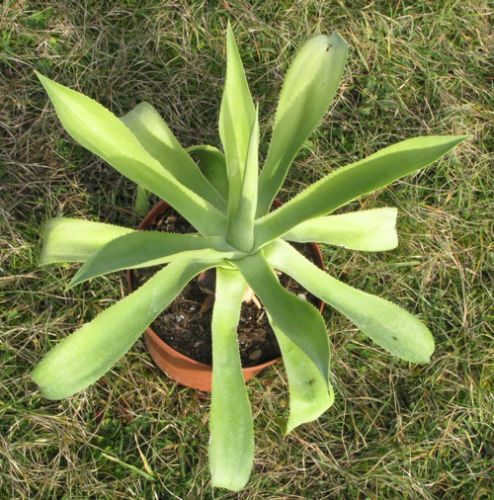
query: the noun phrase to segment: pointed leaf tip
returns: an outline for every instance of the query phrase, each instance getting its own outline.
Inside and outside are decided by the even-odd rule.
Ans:
[[[209,235],[222,233],[225,221],[224,215],[214,206],[195,192],[189,189],[163,167],[144,147],[139,140],[124,123],[110,111],[92,99],[68,87],[62,85],[39,74],[40,80],[54,106],[61,123],[69,134],[83,146],[106,161],[122,174],[145,189],[155,193],[175,208],[200,232]]]
[[[299,48],[286,74],[280,95],[276,112],[270,147],[259,180],[259,196],[257,216],[261,217],[269,211],[273,200],[283,183],[292,161],[309,136],[321,122],[336,93],[339,82],[343,73],[347,54],[347,45],[335,31],[331,36],[319,35],[311,38]]]

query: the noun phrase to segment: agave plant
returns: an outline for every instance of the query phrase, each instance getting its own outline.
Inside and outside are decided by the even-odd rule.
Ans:
[[[298,252],[289,242],[319,242],[362,251],[381,251],[397,247],[396,208],[381,208],[338,215],[328,215],[349,202],[432,163],[464,140],[467,136],[432,136],[407,139],[330,173],[274,211],[269,210],[298,151],[323,118],[335,94],[346,61],[347,45],[337,33],[312,38],[301,47],[286,75],[276,112],[269,150],[260,174],[258,164],[259,122],[232,30],[228,25],[226,80],[219,118],[219,129],[223,152],[209,145],[191,148],[201,158],[201,170],[151,105],[143,102],[120,119],[93,100],[38,74],[40,80],[47,92],[65,129],[73,138],[141,187],[161,197],[184,216],[197,231],[194,235],[135,230],[102,223],[65,218],[50,219],[46,226],[41,263],[84,262],[69,286],[118,270],[167,264],[147,282],[60,342],[37,366],[32,376],[48,399],[66,398],[94,383],[121,358],[158,314],[169,305],[191,279],[207,269],[216,268],[216,290],[212,321],[213,371],[209,454],[213,485],[239,490],[246,484],[253,464],[253,421],[242,373],[236,334],[243,294],[249,285],[263,305],[280,347],[289,384],[289,413],[286,432],[321,415],[335,400],[329,380],[330,350],[326,325],[320,313],[313,305],[280,286],[276,270],[290,275],[313,294],[346,316],[378,345],[399,358],[414,363],[427,363],[434,349],[434,339],[425,324],[395,304],[353,288],[326,274]]]

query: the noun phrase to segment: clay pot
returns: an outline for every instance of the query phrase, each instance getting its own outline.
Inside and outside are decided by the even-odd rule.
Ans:
[[[152,358],[157,366],[174,380],[182,385],[206,392],[211,392],[212,376],[212,367],[206,364],[197,361],[182,354],[163,341],[149,325],[145,333],[145,342]],[[154,223],[170,206],[162,200],[151,210],[139,225],[137,229],[146,229]],[[267,362],[254,366],[243,368],[243,374],[246,382],[259,373],[265,368],[277,362],[280,358],[276,358]],[[319,246],[312,242],[313,257],[316,264],[324,270],[324,261]],[[131,272],[127,269],[127,279],[129,290],[132,291]],[[281,202],[276,199],[274,206],[280,206]],[[321,302],[320,311],[322,312],[325,303]]]

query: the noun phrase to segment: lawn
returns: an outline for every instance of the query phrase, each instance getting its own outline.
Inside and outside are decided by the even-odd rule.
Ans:
[[[494,489],[494,314],[493,309],[494,237],[494,100],[492,10],[487,0],[377,1],[284,0],[272,2],[156,0],[84,1],[4,0],[0,12],[0,499],[86,498],[214,499],[489,499]],[[340,314],[325,308],[332,350],[331,377],[337,402],[317,421],[282,436],[287,413],[287,383],[281,362],[248,384],[254,414],[256,453],[253,472],[247,487],[239,494],[212,489],[207,464],[209,396],[174,384],[154,366],[141,339],[99,383],[63,402],[43,399],[30,377],[31,369],[54,344],[126,293],[123,273],[98,278],[66,292],[65,287],[79,266],[38,267],[42,229],[47,218],[64,215],[135,227],[141,218],[133,211],[135,186],[71,139],[63,129],[33,70],[95,98],[120,117],[141,101],[153,103],[184,146],[207,143],[219,146],[217,121],[225,70],[224,39],[228,18],[232,23],[254,98],[260,103],[261,157],[265,157],[277,98],[285,71],[296,49],[311,35],[337,30],[350,45],[348,64],[333,106],[298,156],[281,193],[284,200],[329,172],[403,139],[419,135],[468,134],[474,136],[432,166],[372,195],[364,196],[343,210],[398,206],[399,248],[385,253],[360,253],[327,246],[323,249],[328,272],[350,285],[392,300],[420,317],[433,332],[437,346],[430,365],[416,365],[393,358],[370,342]]]

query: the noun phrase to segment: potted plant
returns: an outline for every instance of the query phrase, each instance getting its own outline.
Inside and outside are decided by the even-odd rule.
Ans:
[[[156,365],[176,381],[185,386],[211,393],[212,380],[210,323],[215,281],[215,269],[209,269],[191,281],[167,310],[163,311],[153,323],[146,330],[144,336],[147,348]],[[279,349],[274,335],[265,316],[265,311],[249,287],[244,294],[240,319],[237,329],[237,333],[242,363],[242,372],[246,382],[266,368],[280,359]],[[179,228],[184,229],[188,224],[166,202],[161,201],[149,212],[139,225],[137,229],[169,231]],[[319,246],[314,243],[304,245],[302,250],[319,268],[324,269],[324,260]],[[133,291],[138,284],[154,273],[154,270],[144,271],[143,275],[136,276],[136,270],[127,270],[127,281],[129,290]],[[302,287],[297,287],[296,281],[283,279],[293,292],[302,294],[323,311],[324,303],[311,295],[306,296]],[[281,206],[281,202],[275,200],[274,207]]]
[[[269,210],[295,156],[325,114],[335,93],[345,65],[347,45],[335,31],[331,36],[314,36],[299,50],[285,78],[277,108],[269,150],[259,176],[258,169],[259,126],[257,109],[252,100],[232,30],[228,25],[226,80],[219,118],[219,130],[224,152],[207,146],[198,148],[206,166],[202,172],[151,106],[143,102],[121,120],[93,100],[38,74],[40,80],[52,101],[64,127],[72,137],[144,189],[155,193],[180,213],[197,231],[193,234],[141,231],[101,223],[61,218],[48,221],[41,263],[85,262],[68,286],[114,271],[168,264],[140,287],[60,342],[34,369],[33,378],[48,399],[69,397],[97,380],[123,356],[154,318],[174,299],[191,279],[208,269],[216,268],[216,284],[212,320],[213,373],[209,457],[213,485],[239,491],[247,482],[253,462],[253,422],[243,377],[235,333],[244,292],[249,286],[264,306],[280,347],[289,383],[290,409],[286,431],[320,416],[335,400],[329,377],[330,347],[325,323],[316,306],[281,287],[276,270],[290,275],[314,295],[345,315],[376,343],[392,354],[413,363],[427,363],[435,347],[431,333],[419,320],[395,304],[353,288],[332,277],[301,255],[290,242],[315,241],[365,251],[388,250],[397,245],[395,208],[383,208],[339,215],[328,215],[349,202],[432,163],[464,140],[467,136],[439,136],[417,137],[394,144],[372,155],[328,174],[275,210]]]

